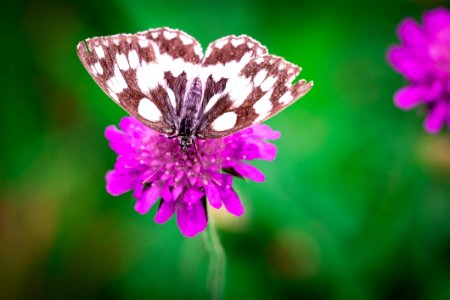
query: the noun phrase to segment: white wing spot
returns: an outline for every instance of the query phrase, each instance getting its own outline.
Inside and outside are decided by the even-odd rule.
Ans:
[[[237,117],[236,113],[232,112],[227,112],[220,116],[212,122],[211,127],[216,131],[224,131],[232,128],[236,125]]]
[[[228,41],[227,39],[222,39],[215,43],[215,47],[219,48],[220,49],[229,42]]]
[[[124,71],[127,71],[129,68],[128,60],[124,54],[121,54],[117,53],[116,58],[117,63],[120,69]]]
[[[262,91],[267,91],[271,89],[272,89],[277,80],[277,78],[272,76],[268,76],[261,85],[260,87]]]
[[[111,90],[113,93],[117,94],[121,92],[128,87],[128,86],[119,69],[116,65],[114,71],[114,75],[107,81],[107,85]]]
[[[291,101],[293,97],[292,96],[291,92],[289,91],[287,91],[284,95],[280,97],[278,101],[282,104],[285,105]]]
[[[207,57],[211,54],[212,50],[212,48],[210,47],[208,47],[205,54],[205,57]]]
[[[145,48],[149,46],[149,44],[148,40],[143,39],[139,39],[138,43],[141,48]]]
[[[293,69],[292,68],[288,74],[289,77],[287,81],[290,82],[292,82],[298,75],[301,71],[301,68],[299,68],[298,71],[296,71]]]
[[[253,107],[255,111],[258,115],[263,115],[271,111],[271,110],[273,106],[271,100],[270,102],[270,98],[272,94],[271,90],[270,92],[267,93],[254,104]]]
[[[263,81],[266,77],[267,75],[267,71],[265,69],[261,69],[254,78],[254,82],[255,86],[260,86]]]
[[[118,96],[109,88],[108,89],[108,94],[115,102],[120,103]]]
[[[176,32],[170,31],[165,31],[164,30],[163,35],[166,39],[171,40],[175,38],[177,34]]]
[[[98,62],[97,61],[94,65],[94,68],[97,70],[98,74],[103,75],[103,69],[102,65]]]
[[[152,32],[151,35],[153,39],[157,39],[159,35],[159,32]]]
[[[212,65],[208,67],[206,68],[208,69],[202,69],[204,70],[203,74],[206,76],[205,81],[206,83],[206,79],[209,74],[211,74],[214,80],[214,81],[218,81],[222,78],[228,78],[224,73],[225,66],[223,64],[219,63],[219,64]]]
[[[172,58],[169,57],[166,66],[170,66],[171,68],[169,69],[172,74],[174,77],[178,77],[187,67],[187,65],[183,59],[179,58],[172,61],[171,62]]]
[[[142,98],[139,103],[138,108],[138,112],[141,116],[150,121],[154,122],[159,121],[162,115],[160,111],[153,102],[152,102],[147,98]]]
[[[264,63],[264,58],[260,56],[261,57],[259,57],[254,60],[256,62],[254,63],[261,64],[263,61]]]
[[[193,40],[192,39],[188,37],[183,34],[180,34],[179,39],[180,37],[180,39],[184,45],[188,45],[193,43]]]
[[[203,53],[202,48],[200,46],[196,45],[195,45],[193,49],[194,49],[195,54],[196,54],[200,57],[202,57]]]
[[[175,109],[176,107],[176,100],[173,90],[168,87],[165,88],[169,98],[170,103],[171,103],[173,108]]]
[[[212,96],[209,100],[204,110],[204,112],[206,112],[210,110],[217,102],[222,95],[223,94],[216,94]]]
[[[99,59],[103,59],[105,56],[105,54],[102,46],[96,46],[94,49]]]
[[[263,120],[267,118],[270,114],[270,112],[263,114],[258,116],[254,121],[254,123],[258,123]]]
[[[234,87],[232,89],[229,94],[233,102],[233,107],[239,107],[245,100],[253,89],[253,87],[250,83],[251,78],[247,78],[243,79],[238,79],[238,81]]]
[[[145,93],[154,88],[158,85],[158,83],[163,81],[162,74],[161,72],[156,69],[156,71],[153,63],[148,63],[148,64],[144,62],[141,66],[136,69],[136,76],[138,85],[141,90]]]
[[[136,69],[139,65],[139,58],[137,53],[136,50],[131,50],[128,54],[128,58],[129,64],[132,69]]]
[[[103,73],[103,69],[102,65],[98,62],[94,63],[96,64],[91,65],[92,74],[93,72],[96,76],[98,74],[102,75]]]
[[[245,42],[245,39],[244,38],[240,38],[238,39],[232,39],[231,42],[232,45],[237,48],[237,47]]]

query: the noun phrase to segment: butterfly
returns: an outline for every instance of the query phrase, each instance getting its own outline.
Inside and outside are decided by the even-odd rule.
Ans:
[[[147,126],[171,138],[178,138],[180,146],[186,153],[196,139],[213,139],[227,136],[270,118],[306,94],[311,88],[313,84],[302,79],[292,84],[302,69],[278,56],[268,54],[268,50],[257,41],[245,35],[224,37],[209,44],[204,55],[198,40],[181,31],[168,28],[158,28],[132,34],[120,34],[109,36],[90,38],[80,42],[77,47],[77,53],[83,65],[102,90],[114,101],[132,116]]]

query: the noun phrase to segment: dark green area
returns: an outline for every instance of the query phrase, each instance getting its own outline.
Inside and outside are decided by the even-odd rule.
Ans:
[[[33,1],[4,4],[1,30],[2,44],[0,182],[0,299],[205,299],[208,256],[201,236],[187,240],[179,232],[174,220],[163,226],[153,223],[154,210],[144,217],[134,212],[131,194],[115,198],[105,192],[104,173],[114,165],[115,157],[103,135],[105,126],[118,123],[124,112],[104,95],[81,65],[75,53],[76,43],[87,37],[137,31],[164,26],[181,29],[198,38],[204,47],[211,41],[229,34],[247,34],[262,42],[270,51],[304,67],[301,77],[316,82],[313,90],[300,101],[267,123],[281,132],[283,137],[276,142],[279,150],[276,161],[254,163],[268,176],[265,183],[238,182],[237,187],[247,210],[242,219],[220,216],[218,224],[228,260],[225,299],[450,299],[450,139],[448,130],[431,137],[423,129],[424,110],[405,112],[393,107],[392,94],[406,82],[388,66],[385,59],[388,46],[398,42],[394,29],[405,16],[419,18],[424,11],[449,2],[420,0],[402,1],[220,1],[216,2],[115,0],[111,1]]]

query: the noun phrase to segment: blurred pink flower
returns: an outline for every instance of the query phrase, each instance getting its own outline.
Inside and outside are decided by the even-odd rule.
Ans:
[[[411,18],[407,18],[398,26],[398,35],[402,44],[391,47],[388,52],[388,62],[409,81],[409,85],[397,91],[394,97],[396,106],[403,109],[410,109],[422,103],[427,107],[428,114],[424,125],[426,130],[431,133],[438,133],[445,124],[450,128],[450,12],[444,8],[438,8],[423,14],[423,27]]]

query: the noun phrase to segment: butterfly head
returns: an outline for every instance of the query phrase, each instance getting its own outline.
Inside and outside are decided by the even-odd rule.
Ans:
[[[186,152],[186,154],[191,146],[192,146],[193,142],[193,137],[191,136],[178,136],[179,143],[184,152]]]

